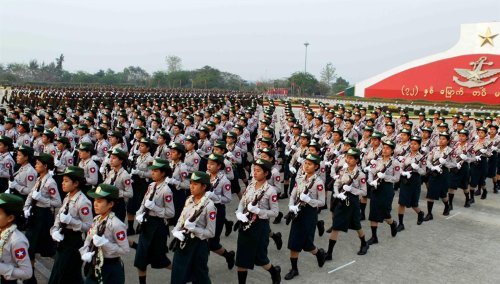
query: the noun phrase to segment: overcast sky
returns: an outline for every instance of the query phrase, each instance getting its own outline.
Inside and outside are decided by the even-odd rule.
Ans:
[[[140,66],[150,72],[166,69],[165,55],[178,55],[182,60],[184,69],[195,69],[206,65],[237,74],[251,81],[288,77],[292,72],[304,70],[305,42],[309,42],[307,70],[319,78],[320,72],[327,62],[332,62],[340,75],[354,83],[414,59],[440,52],[452,47],[458,40],[460,24],[500,20],[500,0],[366,0],[362,1],[350,0],[190,0],[170,1],[90,0],[80,1],[66,0],[0,0],[0,63],[27,62],[32,58],[51,63],[61,52],[65,57],[64,68],[71,71],[81,70],[92,72],[108,68],[119,70],[131,65]]]

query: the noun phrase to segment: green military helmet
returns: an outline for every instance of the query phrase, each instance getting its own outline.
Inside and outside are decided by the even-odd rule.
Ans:
[[[351,148],[347,151],[346,155],[348,156],[352,156],[357,159],[359,159],[361,154],[361,151],[359,149],[355,148]]]
[[[40,153],[39,155],[35,156],[35,160],[40,162],[48,166],[50,170],[54,165],[54,158],[52,155],[45,153]]]
[[[226,142],[221,140],[217,140],[214,144],[213,147],[219,148],[224,150],[225,151],[227,150],[226,146]]]
[[[343,144],[348,144],[352,147],[355,147],[356,145],[356,141],[352,139],[348,138],[346,138],[345,140],[344,138]]]
[[[2,143],[10,149],[13,145],[13,141],[12,138],[11,138],[7,136],[0,136],[0,143]]]
[[[54,140],[57,142],[59,142],[67,146],[70,145],[71,145],[71,144],[68,138],[63,136],[60,136]]]
[[[110,154],[115,156],[119,158],[119,159],[123,161],[127,159],[128,155],[127,152],[119,148],[116,148],[112,150]]]
[[[411,134],[410,130],[406,129],[402,129],[400,132],[400,133],[405,134],[409,136],[411,135]]]
[[[410,141],[415,141],[419,143],[420,145],[422,140],[421,137],[417,136],[416,136],[412,136],[410,139]]]
[[[235,138],[236,139],[237,138],[237,134],[235,132],[231,131],[229,131],[226,136],[227,137]]]
[[[7,193],[0,193],[0,208],[2,208],[9,211],[16,212],[22,212],[24,205],[24,200],[20,197],[16,195]]]
[[[50,138],[54,138],[55,135],[54,132],[50,131],[52,130],[45,129],[42,134],[43,135],[44,135]]]
[[[381,139],[383,136],[383,134],[377,131],[375,131],[375,133],[374,131],[370,137],[372,138]]]
[[[463,134],[467,136],[469,136],[469,131],[467,129],[463,129],[459,131],[458,134]]]
[[[270,172],[272,170],[272,166],[271,162],[268,161],[263,159],[257,159],[254,163],[254,165],[260,166],[264,171]]]
[[[204,172],[198,171],[194,171],[196,172],[193,172],[190,178],[191,183],[192,182],[195,182],[207,185],[207,186],[211,184],[210,181],[210,175]]]
[[[186,151],[185,146],[183,144],[175,142],[174,142],[170,144],[169,147],[172,150],[176,150],[182,153],[185,153]]]
[[[308,147],[312,147],[317,148],[315,149],[319,151],[321,149],[321,145],[317,142],[314,140],[312,140],[308,145]]]
[[[264,153],[273,158],[275,157],[275,151],[271,148],[265,147],[267,148],[263,148],[261,151],[261,153]]]
[[[220,164],[224,164],[224,156],[219,154],[213,153],[208,156],[208,160],[214,161]]]
[[[153,145],[153,141],[150,139],[146,137],[142,137],[139,142],[140,143],[145,145],[149,148]]]
[[[83,168],[76,166],[68,166],[64,172],[59,174],[61,176],[68,176],[73,179],[82,180],[84,180],[85,179],[84,170]]]
[[[94,147],[92,143],[88,142],[83,142],[78,146],[78,150],[86,151],[90,152],[94,150]]]
[[[96,189],[93,189],[87,192],[87,195],[95,199],[99,198],[112,199],[110,200],[118,199],[119,197],[119,190],[116,186],[108,184],[99,184]]]
[[[391,140],[385,140],[387,141],[383,142],[383,145],[387,145],[388,146],[392,149],[394,150],[396,146],[396,144]]]
[[[321,158],[319,156],[312,154],[308,154],[305,159],[310,161],[317,165],[320,165],[321,161]]]
[[[439,134],[440,138],[441,136],[446,137],[449,141],[450,137],[450,134],[447,132],[440,132]]]
[[[87,131],[89,131],[89,129],[87,125],[85,124],[79,124],[77,128],[77,129]]]
[[[311,139],[311,134],[306,132],[302,132],[300,135],[300,138],[305,138],[309,140]]]
[[[189,141],[194,144],[196,144],[198,140],[199,139],[195,136],[191,135],[187,135],[185,138],[185,141]]]
[[[164,159],[154,159],[154,160],[151,165],[148,166],[148,169],[154,170],[157,169],[169,169],[170,167],[170,163],[168,160]]]

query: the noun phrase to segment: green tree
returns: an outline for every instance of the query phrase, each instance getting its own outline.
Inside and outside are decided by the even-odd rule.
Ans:
[[[291,75],[288,79],[288,81],[289,85],[290,85],[294,84],[295,88],[297,88],[299,94],[312,95],[318,93],[319,89],[318,88],[318,81],[312,74],[308,73],[300,72],[296,72]]]
[[[168,55],[170,56],[167,56],[165,60],[166,60],[167,68],[167,72],[170,73],[174,72],[179,71],[182,69],[182,60],[180,57],[172,55]]]
[[[338,77],[334,84],[332,86],[332,93],[334,94],[338,94],[336,93],[341,92],[343,91],[347,88],[348,88],[350,84],[349,83],[348,81],[341,77]]]

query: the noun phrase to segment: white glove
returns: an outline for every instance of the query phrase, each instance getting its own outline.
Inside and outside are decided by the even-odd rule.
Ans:
[[[404,156],[399,156],[397,157],[398,161],[402,162],[404,160]]]
[[[195,229],[196,228],[196,224],[195,222],[191,222],[188,220],[186,220],[184,224],[184,228],[189,231],[191,231]]]
[[[136,218],[136,220],[139,224],[143,223],[144,219],[144,217],[145,213],[140,214],[136,215],[135,220]]]
[[[324,143],[328,145],[331,144],[332,141],[329,139],[327,140],[325,140]]]
[[[174,178],[171,178],[168,183],[172,185],[178,186],[180,183],[179,181]]]
[[[441,173],[442,171],[441,167],[437,166],[432,166],[432,168],[430,168],[434,171],[438,171],[437,172]]]
[[[300,195],[300,200],[306,203],[309,203],[311,199],[311,197],[309,195],[302,193]]]
[[[325,166],[329,166],[328,167],[332,166],[332,162],[330,161],[326,161],[325,164]]]
[[[361,151],[362,153],[366,153],[367,151],[366,147],[365,149],[364,147]]]
[[[368,166],[364,168],[365,173],[366,172],[369,172],[371,168],[372,167]]]
[[[231,153],[233,152],[228,152],[224,155],[229,158],[233,158],[235,156]]]
[[[54,176],[54,170],[49,170],[48,173],[50,176]]]
[[[481,156],[475,156],[476,161],[480,161],[481,160]]]
[[[315,134],[314,137],[315,139],[319,139],[321,137],[317,134]]]
[[[171,178],[169,177],[165,177],[165,182],[168,184],[170,184]]]
[[[70,223],[72,219],[71,215],[70,214],[66,214],[62,213],[59,216],[60,222],[66,224],[70,224]]]
[[[289,151],[285,151],[285,155],[288,156],[291,154],[291,150],[287,150]]]
[[[347,192],[351,192],[352,188],[352,186],[348,185],[344,185],[343,188],[344,191]]]
[[[483,154],[487,153],[487,149],[480,149],[480,152]]]
[[[24,210],[24,216],[26,219],[30,217],[31,213],[31,205],[29,208]]]
[[[61,161],[56,159],[54,162],[54,166],[56,167],[60,167],[62,165]]]
[[[97,155],[93,155],[95,156],[92,156],[92,160],[95,161],[100,161],[98,156]]]
[[[240,212],[236,212],[236,218],[240,221],[244,223],[247,223],[249,221],[247,216],[244,214]]]
[[[134,159],[132,155],[131,154],[128,158],[129,161],[133,161]]]
[[[85,263],[90,263],[92,260],[92,258],[95,253],[96,252],[88,252],[84,253],[81,257],[82,261],[87,262]]]
[[[202,153],[201,149],[197,149],[196,152],[197,154],[201,155]]]
[[[255,205],[252,205],[252,203],[249,203],[247,206],[247,210],[252,213],[257,214],[259,214],[260,210],[260,209],[257,205],[253,206]]]
[[[289,169],[290,173],[294,174],[298,171],[291,165],[289,167]]]
[[[31,198],[38,201],[40,200],[42,196],[41,192],[37,191],[34,191],[32,194]]]
[[[148,210],[152,210],[155,206],[155,202],[152,200],[147,199],[144,204],[145,208],[150,209]]]
[[[378,174],[377,172],[377,177],[380,179],[384,179],[385,177],[385,173],[379,172]]]
[[[296,150],[297,148],[297,146],[296,145],[292,145],[291,148],[292,150]]]
[[[93,238],[93,242],[95,246],[100,247],[104,245],[110,241],[105,237],[103,236],[94,235]]]
[[[491,147],[492,151],[497,151],[498,149],[498,147],[497,146],[493,146]]]
[[[173,236],[182,242],[185,240],[185,236],[182,232],[177,230],[173,230],[172,233]]]
[[[461,163],[457,163],[457,166],[456,164],[457,169],[461,169],[462,164]]]
[[[467,159],[467,155],[463,154],[460,154],[460,157],[462,160],[466,160]]]
[[[445,164],[446,163],[446,159],[445,159],[441,157],[440,159],[439,157],[439,161],[441,164]]]
[[[334,153],[335,156],[337,156],[341,153],[337,150],[335,150]]]
[[[299,206],[297,205],[289,205],[289,211],[295,214],[297,214],[299,211]]]
[[[371,182],[370,181],[370,185],[374,187],[377,187],[378,185],[377,181],[375,180]]]
[[[13,143],[13,148],[19,148],[19,147],[18,143],[14,142],[16,143]]]
[[[421,149],[423,152],[427,152],[427,147],[423,146],[425,147],[421,147]]]
[[[59,230],[54,231],[51,235],[52,239],[57,242],[61,242],[64,238],[64,235],[59,232]]]
[[[335,193],[333,193],[332,196],[334,198],[338,198],[339,194]]]
[[[9,185],[8,188],[10,188],[15,189],[18,184],[16,181],[9,181]]]
[[[370,162],[371,165],[375,165],[376,164],[376,160],[372,159]]]
[[[345,200],[347,197],[343,191],[342,193],[338,194],[338,196],[337,197],[342,200]]]
[[[346,163],[345,162],[342,166],[342,169],[347,169],[348,168],[348,164]]]
[[[130,172],[131,175],[137,175],[138,173],[139,172],[135,169],[132,169]]]
[[[105,168],[104,167],[100,167],[99,171],[101,174],[102,175],[106,174],[105,173]]]
[[[406,177],[406,178],[410,178],[411,174],[411,172],[404,171],[400,174],[402,175]]]
[[[4,193],[9,194],[11,194],[11,191],[9,187]]]
[[[414,170],[418,169],[418,165],[416,163],[412,163],[411,166]]]
[[[476,135],[472,138],[477,139],[480,137],[477,135]]]

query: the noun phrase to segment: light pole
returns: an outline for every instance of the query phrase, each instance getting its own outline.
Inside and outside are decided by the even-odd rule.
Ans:
[[[307,42],[304,43],[305,49],[305,60],[304,73],[307,73],[307,50],[309,43]]]

